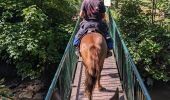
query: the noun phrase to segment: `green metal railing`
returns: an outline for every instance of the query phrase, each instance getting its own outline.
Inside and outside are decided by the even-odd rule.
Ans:
[[[77,31],[78,26],[80,21],[79,20],[81,19],[78,19],[78,20],[74,29],[74,30],[73,34],[68,43],[63,56],[57,70],[50,86],[47,94],[45,98],[45,100],[49,100],[53,99],[54,96],[56,92],[60,95],[61,99],[62,100],[68,100],[69,98],[69,93],[70,95],[72,81],[74,77],[74,73],[76,68],[77,60],[78,60],[77,57],[74,52],[75,50],[73,49],[75,49],[73,45],[73,39]]]
[[[119,71],[122,83],[124,89],[126,94],[127,100],[151,100],[151,98],[144,84],[142,79],[141,78],[139,73],[130,55],[126,46],[118,29],[114,20],[112,16],[109,9],[107,12],[109,16],[109,24],[108,22],[110,32],[114,42],[114,50],[115,56]]]

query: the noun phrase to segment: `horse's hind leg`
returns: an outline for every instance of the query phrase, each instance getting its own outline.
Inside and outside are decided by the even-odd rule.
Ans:
[[[97,74],[97,87],[99,91],[101,91],[105,89],[106,88],[102,87],[101,83],[100,85],[100,81],[101,75],[102,67],[100,67],[99,72]]]
[[[85,77],[86,75],[85,82],[85,91],[84,95],[89,99],[87,100],[92,100],[92,92],[91,88],[88,87],[89,75],[89,74],[86,68],[85,69]]]
[[[92,94],[88,93],[86,93],[86,98],[87,96],[88,100],[92,100]]]
[[[91,93],[87,90],[85,90],[85,94],[84,95],[89,99],[87,100],[92,100],[92,93]]]

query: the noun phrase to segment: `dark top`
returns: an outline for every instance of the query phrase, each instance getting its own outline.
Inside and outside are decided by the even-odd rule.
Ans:
[[[99,21],[102,20],[102,13],[105,13],[106,9],[105,11],[105,8],[103,0],[84,0],[82,4],[81,9],[83,11],[85,15],[84,14],[84,19],[88,21],[89,20],[95,20]]]

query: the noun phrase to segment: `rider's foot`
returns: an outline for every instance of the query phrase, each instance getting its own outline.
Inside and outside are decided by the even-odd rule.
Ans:
[[[78,56],[80,56],[80,52],[78,47],[76,47],[75,52],[76,56],[80,57]]]
[[[112,53],[109,49],[107,52],[107,54],[106,58],[110,57],[111,55],[112,57]]]

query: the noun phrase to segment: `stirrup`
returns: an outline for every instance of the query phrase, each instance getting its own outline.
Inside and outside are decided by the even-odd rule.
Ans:
[[[80,56],[80,52],[76,50],[75,52],[76,56],[80,57],[78,56]]]
[[[80,56],[80,52],[78,47],[76,47],[75,52],[76,56],[79,57]]]
[[[111,57],[112,56],[112,52],[109,50],[108,49],[106,58]]]

